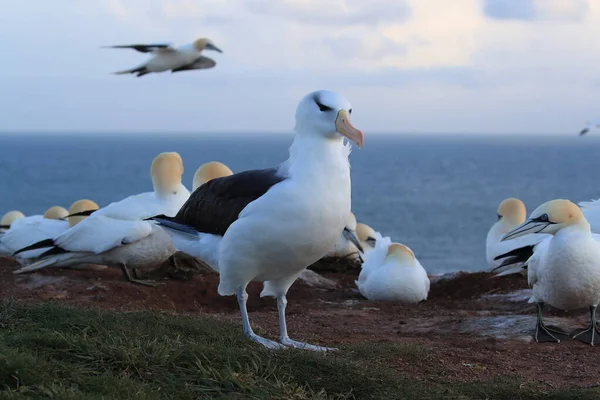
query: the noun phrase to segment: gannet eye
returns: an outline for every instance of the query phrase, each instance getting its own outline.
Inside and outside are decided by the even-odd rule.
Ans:
[[[536,223],[537,222],[549,222],[549,219],[547,214],[544,214],[537,218],[535,218]]]
[[[500,220],[502,217],[502,215],[498,214],[497,215],[497,220]]]
[[[316,102],[320,110],[320,111],[324,112],[333,110],[332,109],[332,108],[322,104],[318,102]]]
[[[349,109],[349,114],[353,113],[352,112],[352,109]]]

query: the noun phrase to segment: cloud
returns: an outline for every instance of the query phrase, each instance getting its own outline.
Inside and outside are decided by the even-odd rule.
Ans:
[[[299,98],[313,89],[328,88],[344,93],[355,105],[357,121],[368,130],[451,131],[562,131],[575,121],[591,118],[596,111],[600,55],[594,38],[600,37],[600,2],[577,0],[530,0],[492,2],[480,0],[405,0],[401,2],[354,0],[282,0],[271,2],[264,0],[103,0],[84,2],[59,0],[38,5],[34,13],[24,2],[8,2],[2,9],[5,60],[0,81],[0,106],[7,117],[0,121],[0,129],[144,130],[249,131],[289,130],[293,123],[293,111]],[[208,53],[218,62],[215,69],[179,74],[155,74],[138,79],[127,76],[112,76],[110,72],[136,66],[148,56],[133,51],[98,48],[103,45],[145,42],[188,43],[197,37],[210,37],[225,53]],[[227,110],[236,110],[234,119]]]
[[[588,0],[483,0],[483,12],[487,17],[498,20],[546,21],[567,22],[578,22],[584,19],[589,10],[589,5]]]
[[[533,20],[535,13],[533,0],[483,0],[483,11],[485,15],[491,18],[501,20]]]
[[[325,38],[324,41],[333,55],[342,59],[375,60],[380,60],[386,57],[401,56],[405,56],[407,52],[407,44],[401,44],[376,34],[354,35],[351,34]]]
[[[276,2],[269,0],[251,0],[245,2],[245,7],[250,11],[257,14],[275,16],[299,23],[323,26],[346,26],[361,25],[372,26],[388,22],[401,23],[406,21],[410,18],[411,10],[408,4],[401,0],[392,1],[382,0],[371,0],[367,1],[357,0],[335,0],[327,2],[312,0],[280,0]]]

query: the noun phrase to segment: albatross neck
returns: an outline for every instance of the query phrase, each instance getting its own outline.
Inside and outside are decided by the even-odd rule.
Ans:
[[[311,134],[306,134],[298,133],[289,149],[289,157],[285,164],[290,175],[295,178],[306,176],[314,179],[315,174],[322,175],[329,175],[349,178],[349,166],[348,157],[350,150],[350,145],[344,145],[342,137],[328,138]]]

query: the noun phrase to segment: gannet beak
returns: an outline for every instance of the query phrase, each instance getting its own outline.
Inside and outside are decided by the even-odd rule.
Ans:
[[[350,122],[348,115],[346,111],[342,109],[338,112],[335,124],[337,132],[346,137],[360,148],[363,146],[364,140],[364,136],[362,132],[354,127]]]
[[[349,241],[354,244],[361,253],[364,253],[364,250],[360,243],[360,242],[355,233],[355,232],[347,228],[344,228],[343,232],[342,232],[344,237]]]
[[[220,53],[222,53],[224,52],[213,44],[209,43],[205,45],[205,48],[208,49],[216,51]]]
[[[529,234],[542,232],[545,228],[551,224],[551,222],[545,222],[539,221],[527,220],[522,224],[517,227],[511,231],[507,232],[500,240],[503,241],[513,239]]]

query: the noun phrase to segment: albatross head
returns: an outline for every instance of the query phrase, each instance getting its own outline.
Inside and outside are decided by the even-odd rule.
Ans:
[[[69,210],[69,215],[81,213],[88,211],[94,211],[99,209],[99,205],[90,200],[86,199],[76,200],[70,207]],[[85,216],[73,216],[68,218],[69,227],[73,227],[87,217]]]
[[[55,206],[51,207],[44,213],[43,217],[47,219],[51,219],[60,220],[66,218],[69,214],[69,212],[64,208],[60,206]]]
[[[211,50],[216,51],[220,53],[223,53],[223,51],[214,45],[214,44],[210,39],[206,38],[202,38],[195,40],[193,43],[194,48],[199,52],[206,49],[207,50]]]
[[[544,203],[534,210],[526,221],[507,233],[502,237],[502,241],[512,239],[532,233],[539,233],[554,234],[564,227],[577,224],[586,221],[584,216],[579,207],[568,200],[558,199]]]
[[[503,200],[498,207],[497,212],[498,220],[508,221],[512,226],[516,225],[521,224],[525,221],[526,217],[526,208],[524,204],[520,199],[514,198],[508,198]]]
[[[296,121],[295,130],[299,133],[314,133],[331,139],[345,137],[357,145],[359,148],[363,146],[364,138],[363,133],[350,124],[350,115],[352,112],[352,107],[348,100],[336,92],[325,90],[320,90],[308,94],[302,99],[297,108],[296,113]]]
[[[392,259],[398,262],[405,264],[411,264],[409,265],[415,264],[415,256],[411,249],[404,245],[399,243],[392,243],[388,248],[387,252],[386,259]]]
[[[367,225],[362,223],[358,223],[356,227],[356,232],[358,237],[361,242],[366,243],[371,247],[374,248],[376,244],[376,237],[374,229]]]
[[[212,161],[202,165],[196,170],[193,181],[193,191],[205,183],[213,179],[232,175],[234,173],[226,165],[217,161]]]
[[[0,221],[0,228],[4,230],[9,229],[10,227],[14,222],[16,220],[20,218],[24,218],[25,216],[22,212],[14,210],[15,211],[10,211],[5,214]]]
[[[184,170],[182,159],[180,155],[176,152],[163,152],[154,158],[151,167],[151,175],[154,189],[157,194],[162,195],[177,194],[181,186],[181,180]]]

